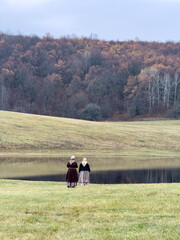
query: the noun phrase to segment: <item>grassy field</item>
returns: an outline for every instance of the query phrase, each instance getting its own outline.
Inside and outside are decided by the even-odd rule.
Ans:
[[[78,186],[75,190],[66,188],[65,183],[0,180],[0,240],[74,240],[78,239],[95,240],[148,239],[171,240],[180,240],[180,230],[179,226],[180,218],[180,184],[165,184],[101,185]],[[110,169],[116,166],[120,169],[132,165],[133,160],[137,158],[141,167],[145,167],[147,162],[152,162],[152,166],[156,167],[162,164],[161,156],[171,166],[172,162],[176,163],[176,157],[180,157],[180,121],[122,122],[92,122],[79,120],[0,111],[0,140],[1,172],[5,173],[9,166],[12,175],[17,167],[13,159],[19,158],[18,170],[24,172],[27,167],[33,169],[33,174],[37,169],[37,164],[34,169],[33,161],[27,159],[25,163],[20,157],[40,157],[41,170],[47,168],[46,159],[41,160],[41,156],[48,158],[60,156],[64,158],[73,154],[80,156],[87,155],[93,166],[97,161],[96,170],[103,169],[104,156],[109,164],[105,167]],[[60,165],[65,166],[64,161],[58,161],[59,165],[54,164],[59,174]],[[121,156],[121,161],[117,156]],[[48,166],[48,171],[52,169]]]
[[[0,180],[0,240],[16,239],[29,240],[74,240],[78,239],[95,240],[104,240],[139,239],[180,240],[180,230],[179,226],[180,218],[180,184],[161,184],[111,185],[99,185],[79,186],[74,189],[67,189],[64,183],[42,182],[32,182],[4,180]]]
[[[147,155],[180,156],[180,149],[179,145],[180,139],[180,120],[162,121],[118,122],[91,122],[87,121],[54,117],[34,115],[4,111],[0,111],[0,155],[19,155],[23,154],[30,155],[53,155],[63,155],[72,154],[80,155],[85,153],[87,155],[130,155]]]

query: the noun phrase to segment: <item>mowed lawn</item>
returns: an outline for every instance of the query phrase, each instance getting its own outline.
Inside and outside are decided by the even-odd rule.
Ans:
[[[68,189],[64,183],[46,182],[34,182],[6,180],[0,180],[0,240],[16,239],[43,240],[74,240],[78,239],[95,240],[145,239],[172,240],[180,240],[180,184],[157,184],[103,185],[97,185],[79,186],[74,189]]]
[[[180,120],[162,121],[150,121],[128,122],[94,122],[72,119],[44,116],[4,111],[0,111],[0,154],[42,154],[55,154],[64,155],[84,153],[87,155],[115,155],[119,154],[132,155],[159,155],[180,156]]]

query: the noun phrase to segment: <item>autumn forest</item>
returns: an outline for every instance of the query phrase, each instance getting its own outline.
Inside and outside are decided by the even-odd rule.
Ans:
[[[35,36],[9,35],[2,33],[0,35],[0,109],[28,113],[94,120],[100,120],[111,119],[114,115],[121,116],[131,119],[137,116],[152,116],[156,114],[176,118],[180,117],[180,43],[169,42],[163,43],[156,42],[132,41],[126,41],[122,42],[116,41],[104,41],[92,38],[76,38],[64,37],[59,39],[55,39],[49,35],[40,38]]]

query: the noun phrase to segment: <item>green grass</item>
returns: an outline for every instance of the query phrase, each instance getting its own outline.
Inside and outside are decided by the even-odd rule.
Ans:
[[[180,230],[179,226],[180,218],[180,184],[154,184],[114,185],[99,185],[79,186],[74,189],[66,188],[65,183],[43,182],[31,182],[0,180],[0,240],[7,240],[27,240],[74,240],[78,239],[93,240],[114,240],[141,239],[180,240]],[[50,157],[75,155],[79,157],[84,155],[93,161],[97,162],[96,168],[102,170],[103,162],[103,157],[108,159],[107,169],[113,168],[117,163],[117,155],[121,156],[118,167],[123,168],[129,166],[134,159],[138,159],[141,167],[146,166],[146,162],[151,162],[154,167],[163,164],[157,160],[163,156],[165,162],[169,161],[170,167],[175,158],[180,156],[179,146],[180,138],[180,121],[112,122],[95,122],[19,113],[0,111],[0,143],[1,169],[3,173],[10,165],[16,167],[15,163],[9,157],[40,157],[41,169],[46,167],[45,160],[41,162],[41,156]],[[31,160],[23,164],[19,158],[21,170],[27,167],[33,167]]]
[[[29,155],[62,155],[66,156],[73,153],[73,154],[80,155],[85,154],[91,156],[124,155],[155,156],[180,156],[179,148],[180,136],[180,120],[162,121],[120,122],[92,122],[80,120],[62,118],[36,115],[11,112],[4,111],[0,111],[0,151],[1,155],[20,155],[24,154]]]
[[[180,230],[179,226],[180,218],[180,184],[150,184],[120,185],[99,185],[79,186],[74,189],[68,189],[64,183],[44,182],[32,182],[4,180],[0,180],[0,240],[16,239],[43,240],[74,240],[78,239],[95,240],[104,240],[139,239],[180,240]]]

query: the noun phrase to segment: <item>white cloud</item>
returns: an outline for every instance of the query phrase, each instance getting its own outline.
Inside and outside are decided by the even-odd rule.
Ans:
[[[44,4],[51,1],[52,0],[4,0],[4,2],[10,5],[17,7],[32,7]]]

